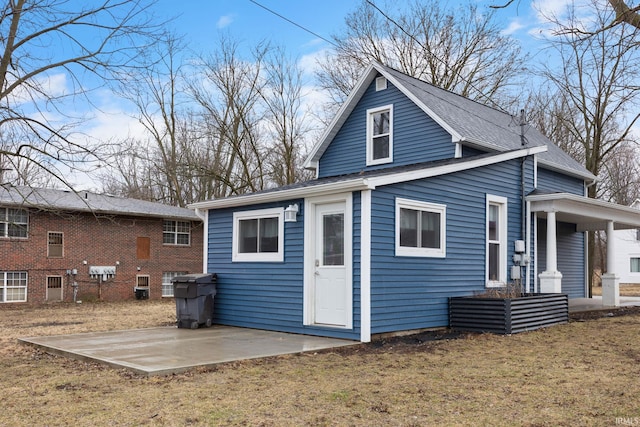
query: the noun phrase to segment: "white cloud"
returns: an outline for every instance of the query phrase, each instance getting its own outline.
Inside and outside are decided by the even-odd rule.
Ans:
[[[48,76],[37,77],[30,81],[30,85],[38,87],[39,91],[32,90],[26,85],[19,85],[9,96],[9,102],[13,105],[21,105],[31,103],[37,103],[46,101],[47,97],[58,97],[63,96],[69,93],[67,82],[67,75],[63,73],[58,73]],[[46,97],[42,94],[47,94]]]
[[[515,34],[517,32],[524,27],[519,18],[516,18],[511,20],[507,28],[502,31],[502,34],[506,36]]]
[[[312,76],[318,68],[318,60],[324,57],[328,49],[320,49],[320,50],[301,56],[298,63],[299,66],[302,70],[305,76]]]
[[[216,24],[217,29],[222,29],[230,25],[234,20],[234,16],[232,15],[224,15],[219,18]]]

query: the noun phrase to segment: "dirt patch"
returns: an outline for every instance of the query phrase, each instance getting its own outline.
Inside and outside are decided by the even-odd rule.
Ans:
[[[640,371],[640,309],[630,308],[573,314],[568,324],[508,336],[439,330],[404,336],[388,337],[368,344],[332,350],[234,362],[164,377],[146,377],[97,364],[54,356],[16,342],[16,337],[125,329],[175,324],[175,307],[172,301],[140,301],[123,303],[68,305],[37,310],[22,309],[0,310],[0,407],[0,425],[18,426],[47,425],[175,426],[247,425],[266,426],[394,425],[399,426],[445,425],[614,426],[618,419],[639,419]]]

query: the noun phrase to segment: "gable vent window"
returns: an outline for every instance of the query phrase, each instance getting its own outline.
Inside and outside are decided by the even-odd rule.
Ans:
[[[389,105],[383,107],[367,110],[367,145],[366,149],[367,161],[367,165],[375,165],[389,163],[393,161],[393,106]]]
[[[377,77],[376,80],[376,91],[379,91],[387,89],[387,79],[384,77]]]

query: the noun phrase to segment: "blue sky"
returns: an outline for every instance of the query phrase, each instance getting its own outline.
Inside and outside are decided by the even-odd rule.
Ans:
[[[220,31],[227,32],[250,48],[260,40],[267,39],[286,48],[289,55],[297,57],[307,65],[303,68],[309,69],[316,55],[330,47],[329,43],[280,18],[248,0],[159,0],[153,7],[160,19],[172,19],[169,24],[170,29],[184,36],[187,45],[192,51],[205,54],[213,51]],[[345,16],[361,4],[361,0],[256,0],[257,2],[325,38],[329,39],[343,27]],[[570,0],[516,0],[512,5],[497,12],[499,22],[506,34],[512,35],[520,40],[524,48],[536,54],[540,46],[538,41],[541,25],[540,12],[549,13],[560,11]],[[142,134],[142,128],[132,116],[133,111],[113,94],[103,92],[96,104],[101,108],[94,119],[84,127],[85,134],[94,141],[116,140]],[[393,15],[393,9],[407,5],[411,0],[398,0],[394,1],[376,0],[378,6]],[[90,178],[79,176],[73,180],[81,189],[97,187]],[[507,0],[476,0],[480,11],[488,9],[489,5],[505,3]]]
[[[172,25],[177,32],[182,33],[192,42],[192,47],[196,50],[206,51],[219,30],[226,30],[250,43],[263,39],[268,39],[285,46],[294,54],[303,55],[312,53],[320,48],[327,47],[327,43],[269,12],[249,0],[184,0],[180,3],[173,0],[159,0],[155,8],[161,18],[174,17]],[[321,1],[299,0],[255,0],[260,4],[278,13],[323,37],[328,39],[343,26],[345,16],[361,4],[361,0],[325,0]],[[512,33],[525,41],[532,42],[531,32],[535,33],[539,22],[538,18],[539,14],[533,7],[542,11],[559,10],[568,0],[516,0],[510,7],[496,11],[506,33]],[[399,8],[408,4],[411,0],[398,0],[391,2],[376,0],[376,4],[382,9],[392,13],[394,7]],[[507,0],[476,0],[480,11],[489,10],[489,5],[504,4]]]

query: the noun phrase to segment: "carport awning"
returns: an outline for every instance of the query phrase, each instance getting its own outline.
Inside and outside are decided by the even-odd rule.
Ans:
[[[546,217],[546,212],[556,212],[556,221],[577,224],[577,231],[585,231],[606,230],[608,222],[612,221],[615,229],[631,229],[640,228],[640,211],[633,208],[567,193],[552,193],[550,194],[532,194],[526,197],[526,201],[530,202],[531,212],[537,212],[540,217]]]

